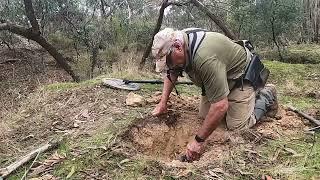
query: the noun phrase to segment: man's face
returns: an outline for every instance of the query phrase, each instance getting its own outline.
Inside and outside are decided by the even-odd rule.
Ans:
[[[185,67],[184,66],[186,62],[186,58],[184,49],[182,43],[174,43],[174,44],[171,49],[168,55],[167,56],[167,64],[170,69],[172,68],[183,67]]]

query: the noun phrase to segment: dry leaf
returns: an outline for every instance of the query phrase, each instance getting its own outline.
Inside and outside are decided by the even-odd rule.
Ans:
[[[34,176],[36,176],[50,170],[52,170],[54,165],[59,163],[63,161],[65,158],[65,156],[63,155],[59,155],[56,150],[56,152],[53,154],[47,159],[38,166],[34,168],[32,168],[32,173],[29,175]]]
[[[126,159],[122,160],[119,164],[121,165],[125,163],[130,161],[130,159]]]
[[[72,166],[72,167],[69,173],[66,178],[67,179],[69,179],[75,172],[75,166]]]
[[[40,177],[34,178],[29,179],[31,180],[55,180],[59,179],[50,174],[46,174],[46,175]]]
[[[82,116],[86,118],[89,118],[90,117],[88,109],[84,109],[81,113]]]

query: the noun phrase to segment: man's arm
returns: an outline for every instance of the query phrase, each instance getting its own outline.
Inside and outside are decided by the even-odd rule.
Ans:
[[[223,99],[215,103],[211,104],[209,111],[201,127],[198,131],[197,135],[201,138],[206,140],[217,127],[224,116],[228,109],[228,101],[227,97]]]
[[[223,99],[215,103],[211,104],[209,111],[202,125],[197,134],[198,138],[200,138],[203,140],[207,139],[210,135],[217,127],[227,111],[228,107],[228,100],[227,98],[223,98]],[[187,146],[187,148],[186,155],[181,157],[181,161],[185,162],[185,161],[189,162],[193,162],[192,161],[200,158],[200,155],[203,144],[203,142],[199,142],[198,140],[194,139],[194,140],[190,142]]]
[[[177,76],[171,74],[170,76],[171,78],[171,82],[167,76],[165,77],[164,82],[163,90],[161,99],[160,103],[164,103],[166,104],[169,98],[171,92],[173,88],[173,83],[175,83],[177,79]]]
[[[170,75],[172,82],[169,80],[167,76],[164,78],[164,82],[162,94],[161,99],[159,103],[155,108],[152,113],[153,116],[157,116],[159,115],[167,112],[167,103],[171,92],[173,88],[173,84],[171,83],[175,83],[178,77],[172,74]]]

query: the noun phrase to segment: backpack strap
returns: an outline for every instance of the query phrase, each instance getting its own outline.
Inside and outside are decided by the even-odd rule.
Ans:
[[[205,37],[207,30],[202,29],[199,28],[195,29],[189,29],[183,31],[187,34],[188,40],[188,48],[189,63],[187,67],[186,66],[186,71],[190,71],[191,69],[192,63],[196,53],[200,45]]]

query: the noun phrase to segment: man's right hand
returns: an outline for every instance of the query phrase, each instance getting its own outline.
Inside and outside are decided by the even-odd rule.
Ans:
[[[152,116],[159,116],[159,115],[167,113],[167,105],[166,103],[162,103],[160,102],[155,108],[152,112]]]

